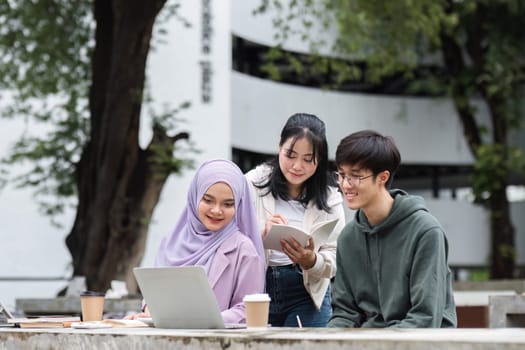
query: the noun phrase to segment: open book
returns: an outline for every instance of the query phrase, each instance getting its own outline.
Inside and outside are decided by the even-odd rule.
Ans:
[[[264,239],[263,242],[265,249],[272,249],[282,251],[280,240],[285,239],[294,238],[304,246],[306,246],[310,237],[313,238],[316,247],[325,244],[337,223],[338,219],[336,219],[320,222],[316,224],[312,227],[311,235],[300,228],[294,226],[281,224],[274,224]]]
[[[76,316],[41,316],[39,317],[32,317],[12,318],[8,319],[8,323],[14,324],[21,328],[59,328],[70,327],[71,323],[80,321],[80,317]]]
[[[112,327],[117,328],[136,328],[149,327],[149,325],[141,320],[136,319],[132,320],[122,319],[105,319],[100,322],[112,325]]]
[[[82,329],[89,329],[112,328],[136,328],[149,327],[148,324],[139,320],[115,319],[104,319],[100,321],[75,322],[71,324],[71,328]]]

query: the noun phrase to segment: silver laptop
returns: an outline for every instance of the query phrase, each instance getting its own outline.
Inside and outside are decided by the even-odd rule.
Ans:
[[[154,326],[160,328],[199,329],[222,329],[226,328],[223,320],[213,291],[202,266],[184,266],[182,267],[138,267],[133,269],[135,276],[152,318]]]

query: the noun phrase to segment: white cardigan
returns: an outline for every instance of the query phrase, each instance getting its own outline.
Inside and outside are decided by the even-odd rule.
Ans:
[[[330,213],[323,210],[319,210],[313,201],[310,201],[305,209],[303,228],[307,232],[311,230],[312,226],[318,222],[339,218],[338,222],[324,245],[315,248],[316,252],[316,262],[312,268],[303,271],[303,276],[304,286],[319,310],[328,287],[330,283],[330,279],[335,276],[336,270],[336,247],[337,239],[345,224],[345,218],[342,195],[333,187],[329,187],[329,192],[327,203],[331,211]],[[254,186],[254,184],[260,184],[265,182],[270,172],[270,167],[266,165],[259,165],[245,175],[250,185],[252,197],[257,215],[259,228],[264,231],[267,218],[275,212],[275,199],[270,193],[262,197],[260,196],[268,189],[260,189]]]

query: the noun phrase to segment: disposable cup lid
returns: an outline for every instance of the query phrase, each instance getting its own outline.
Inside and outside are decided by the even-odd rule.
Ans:
[[[262,293],[258,294],[249,294],[244,296],[243,301],[246,302],[263,302],[270,301],[271,299],[268,294]]]
[[[82,291],[80,295],[81,297],[88,296],[105,296],[105,294],[104,292],[90,291]]]

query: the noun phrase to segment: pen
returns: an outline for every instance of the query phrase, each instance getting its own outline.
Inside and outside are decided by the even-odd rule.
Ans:
[[[302,323],[300,319],[299,315],[296,315],[297,323],[300,329],[301,327],[302,329]]]

